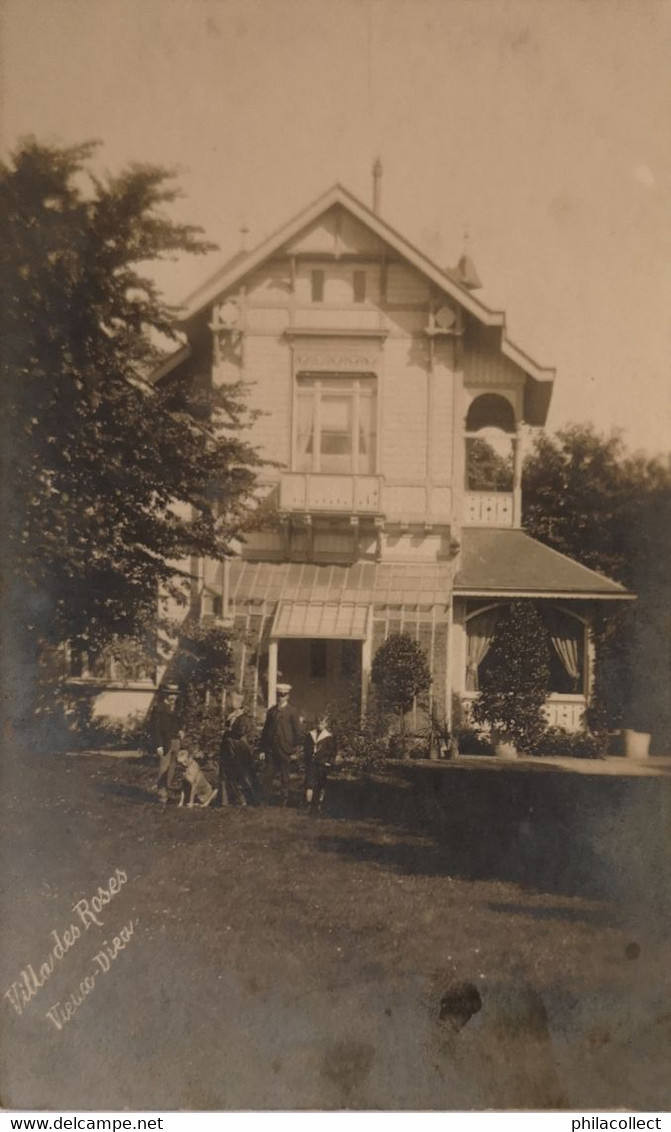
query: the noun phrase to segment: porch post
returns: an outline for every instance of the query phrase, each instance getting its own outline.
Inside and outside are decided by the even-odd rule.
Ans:
[[[277,693],[278,645],[278,639],[271,639],[269,643],[268,658],[268,707],[272,706],[276,703]]]
[[[367,629],[367,634],[362,642],[361,685],[361,720],[363,720],[366,711],[372,659],[372,640],[373,612],[372,607],[370,608]]]
[[[518,431],[513,440],[513,527],[517,528],[521,527],[522,496],[522,437],[518,427]]]
[[[446,627],[446,647],[445,670],[445,718],[447,730],[451,733],[453,724],[453,715],[452,692],[453,679],[452,668],[452,639],[453,635],[452,631],[453,621],[453,599],[451,594],[448,606],[448,617]]]
[[[591,705],[594,693],[596,652],[591,621],[583,625],[583,651],[584,655],[583,692],[585,696],[587,707]]]

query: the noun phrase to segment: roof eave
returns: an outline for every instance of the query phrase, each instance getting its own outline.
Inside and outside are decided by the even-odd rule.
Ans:
[[[539,365],[504,334],[502,338],[501,347],[502,353],[511,361],[518,366],[530,377],[539,382],[552,384],[556,376],[556,369],[552,367],[544,367]]]
[[[191,356],[192,349],[190,344],[186,343],[164,360],[153,370],[148,379],[150,384],[153,385],[157,383],[165,377]]]
[[[490,588],[473,588],[469,587],[461,588],[456,582],[452,592],[458,597],[488,598],[495,597],[564,600],[637,600],[637,595],[628,591],[618,592],[605,592],[597,591],[591,592],[520,589]]]

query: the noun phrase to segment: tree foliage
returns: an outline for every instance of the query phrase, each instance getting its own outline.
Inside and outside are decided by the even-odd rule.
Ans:
[[[487,664],[482,673],[480,693],[473,706],[472,713],[474,720],[502,734],[520,749],[533,750],[548,725],[542,711],[548,693],[550,671],[547,635],[544,624],[533,602],[517,601],[510,604],[498,621],[487,659]]]
[[[505,456],[486,440],[478,437],[470,437],[467,444],[467,463],[468,491],[513,491],[513,463],[512,448],[508,439],[509,451]]]
[[[230,634],[220,627],[193,621],[183,627],[176,652],[169,669],[170,682],[176,684],[178,689],[176,713],[179,724],[184,731],[187,744],[212,756],[217,753],[222,729],[222,711],[223,691],[233,678],[233,653]]]
[[[416,697],[427,691],[431,683],[432,677],[425,652],[417,642],[406,634],[397,633],[390,635],[377,651],[373,660],[371,672],[373,683],[378,686],[383,702],[400,717],[401,734],[405,736],[405,715],[410,709]]]
[[[572,425],[552,436],[540,435],[524,465],[523,524],[530,534],[554,548],[619,581],[637,594],[636,603],[601,603],[595,618],[595,641],[597,649],[596,683],[592,723],[603,728],[632,726],[657,733],[659,746],[671,741],[671,706],[669,702],[669,678],[671,674],[671,521],[671,463],[627,451],[619,434],[601,435],[590,426]]]
[[[259,460],[240,433],[249,419],[240,386],[214,390],[201,381],[179,391],[150,382],[151,374],[165,353],[156,343],[167,338],[177,344],[176,310],[165,302],[151,278],[152,262],[210,250],[198,228],[171,220],[167,210],[179,194],[171,174],[159,167],[134,165],[115,176],[94,174],[95,144],[58,148],[28,140],[0,168],[0,249],[6,534],[14,575],[12,595],[17,623],[24,622],[35,640],[72,640],[94,647],[142,627],[155,613],[158,588],[174,586],[175,563],[192,555],[222,556],[241,524]]]

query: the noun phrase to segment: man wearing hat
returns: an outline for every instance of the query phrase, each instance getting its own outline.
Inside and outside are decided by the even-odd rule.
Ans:
[[[265,758],[268,769],[265,782],[274,774],[279,774],[280,778],[283,805],[289,805],[290,761],[293,751],[303,741],[303,730],[299,713],[288,703],[292,685],[284,683],[277,683],[277,703],[268,710],[260,742],[261,757]]]
[[[173,709],[168,699],[168,691],[163,687],[158,687],[151,723],[153,745],[158,759],[157,788],[159,800],[164,803],[168,801],[169,792],[172,787],[177,765],[177,756],[179,749],[179,734]]]

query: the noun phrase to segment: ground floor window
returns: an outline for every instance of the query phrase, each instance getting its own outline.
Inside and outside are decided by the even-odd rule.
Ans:
[[[585,673],[585,625],[581,620],[559,607],[540,604],[538,608],[544,623],[547,636],[550,668],[549,694],[574,695],[584,693]],[[465,686],[466,692],[479,692],[483,675],[487,672],[489,652],[496,632],[497,623],[507,608],[505,602],[475,610],[468,618],[466,624],[467,633]]]
[[[148,651],[131,639],[120,639],[116,643],[98,651],[71,645],[66,648],[65,659],[66,675],[73,679],[89,680],[100,683],[123,683],[154,682],[156,675],[156,661]]]

